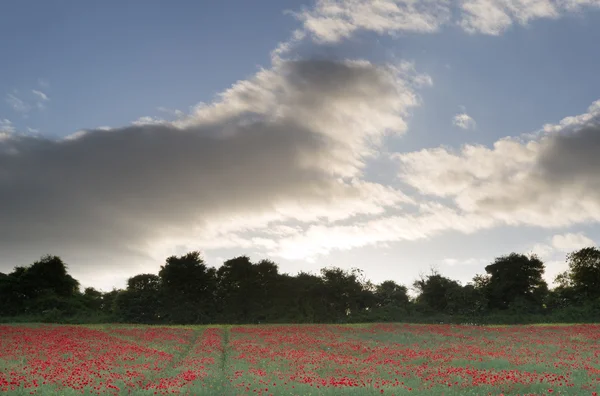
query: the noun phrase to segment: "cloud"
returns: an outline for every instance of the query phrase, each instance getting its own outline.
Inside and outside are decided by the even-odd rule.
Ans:
[[[36,90],[32,90],[32,93],[43,101],[48,101],[50,100],[48,96],[43,92]]]
[[[397,189],[359,180],[366,160],[373,156],[384,134],[403,133],[406,129],[405,116],[410,108],[420,103],[414,89],[427,79],[417,74],[408,65],[380,66],[364,61],[338,62],[308,60],[280,63],[272,69],[262,70],[251,79],[239,82],[223,93],[215,103],[198,106],[190,117],[170,123],[139,123],[121,128],[83,131],[59,141],[15,135],[0,142],[0,249],[3,253],[2,268],[27,263],[46,253],[60,254],[67,260],[74,275],[88,274],[92,265],[99,265],[98,272],[116,268],[136,274],[150,263],[160,264],[167,249],[181,244],[202,248],[205,240],[240,246],[241,240],[231,237],[231,231],[259,229],[271,223],[293,220],[303,223],[337,221],[360,215],[380,215],[389,207],[398,207],[413,202]],[[253,243],[272,249],[274,245],[265,239],[255,239]],[[292,229],[274,228],[284,234]]]
[[[171,109],[163,107],[158,107],[157,110],[168,114],[172,116],[174,116],[178,118],[181,118],[185,116],[185,114],[183,111],[176,109]]]
[[[461,259],[447,258],[442,260],[442,263],[448,266],[454,267],[455,266],[481,266],[487,264],[489,264],[489,260],[483,259],[470,258],[468,259]]]
[[[313,8],[294,14],[303,24],[303,29],[317,42],[333,43],[349,37],[359,30],[372,31],[382,34],[394,34],[402,32],[416,32],[429,33],[434,32],[450,20],[450,2],[443,0],[381,0],[377,1],[367,0],[318,0]]]
[[[467,32],[474,33],[480,33],[492,35],[498,35],[504,31],[515,22],[525,26],[530,21],[534,19],[545,18],[557,18],[559,15],[559,11],[554,1],[550,0],[464,0],[461,4],[462,17],[459,23]]]
[[[537,243],[533,245],[529,252],[539,257],[540,259],[545,260],[554,256],[556,252],[554,248],[549,244],[543,243]]]
[[[547,243],[538,243],[534,245],[531,251],[543,259],[557,259],[560,254],[563,254],[561,258],[564,258],[564,253],[568,253],[587,247],[595,246],[594,241],[588,237],[582,232],[577,233],[573,233],[557,234],[551,237]]]
[[[584,115],[568,118],[553,126],[545,126],[541,132],[528,139],[508,137],[495,142],[492,148],[479,145],[466,145],[457,153],[445,148],[426,149],[421,151],[395,155],[400,164],[400,179],[426,196],[450,198],[459,209],[465,213],[487,216],[504,225],[527,225],[551,228],[600,221],[600,176],[597,171],[600,167],[600,162],[596,154],[600,148],[600,102],[595,102]]]
[[[27,113],[31,110],[31,106],[16,96],[12,94],[7,94],[6,97],[5,101],[9,104],[14,111],[21,113]]]
[[[458,23],[466,32],[493,35],[500,35],[515,23],[524,26],[535,19],[557,19],[566,14],[582,10],[588,7],[600,7],[600,1],[596,0],[461,0]]]
[[[325,255],[337,250],[348,250],[361,247],[399,241],[413,241],[431,238],[447,231],[457,231],[467,234],[471,234],[479,230],[491,228],[494,224],[494,220],[474,214],[464,214],[456,210],[437,203],[426,202],[418,204],[417,213],[403,213],[399,215],[390,215],[386,213],[382,215],[367,221],[356,221],[349,225],[332,225],[324,224],[312,225],[303,231],[277,240],[277,247],[267,251],[270,255],[292,260],[309,259],[319,256]]]
[[[589,109],[587,114],[561,121],[562,129],[545,126],[552,133],[544,132],[535,139],[526,140],[508,137],[498,141],[490,148],[479,145],[465,145],[457,154],[443,147],[392,155],[399,163],[401,180],[421,193],[421,197],[412,197],[417,206],[416,212],[404,211],[394,216],[388,212],[366,221],[357,221],[347,225],[335,225],[325,224],[313,225],[279,239],[275,248],[270,249],[269,254],[289,259],[304,259],[327,254],[335,250],[343,250],[389,242],[428,239],[449,231],[470,234],[493,227],[526,225],[547,228],[560,228],[578,224],[600,221],[600,175],[595,171],[600,165],[594,155],[600,148],[595,141],[600,135],[594,114],[599,108],[597,101]],[[553,246],[539,245],[534,247],[535,252],[546,255],[558,248],[572,247],[588,240],[584,236],[567,234],[553,238]]]
[[[390,35],[414,33],[434,33],[446,26],[457,25],[470,34],[500,35],[514,24],[525,26],[530,22],[539,19],[556,19],[566,14],[583,10],[587,8],[600,7],[599,0],[419,0],[317,0],[313,7],[304,9],[299,12],[288,12],[302,22],[302,27],[295,31],[291,39],[280,44],[272,53],[273,59],[278,59],[307,37],[318,43],[335,43],[364,31]]]
[[[552,246],[556,249],[562,252],[569,252],[577,250],[583,248],[588,247],[595,246],[594,241],[589,238],[582,233],[569,233],[561,235],[556,235],[552,237]]]
[[[465,113],[460,113],[462,114],[457,114],[453,119],[453,125],[454,125],[462,129],[468,130],[471,129],[475,129],[476,125],[475,121],[472,117]]]
[[[252,79],[239,82],[220,95],[220,100],[210,105],[200,104],[191,118],[174,123],[183,127],[201,123],[210,123],[247,118],[267,122],[283,118],[318,132],[319,137],[332,146],[326,157],[310,158],[310,166],[325,167],[342,178],[360,176],[366,160],[378,153],[375,149],[386,134],[401,134],[407,130],[405,119],[408,110],[421,102],[415,92],[415,88],[431,84],[431,78],[416,72],[412,64],[405,62],[399,64],[374,67],[369,62],[361,60],[340,63],[323,60],[286,62],[276,65],[274,69],[263,69]],[[313,95],[324,90],[327,95]],[[362,101],[368,97],[369,103]]]
[[[6,119],[0,119],[0,133],[3,133],[7,135],[15,132],[15,128],[10,120]]]
[[[143,125],[154,125],[167,124],[169,123],[165,120],[155,117],[143,116],[145,117],[141,117],[131,123],[134,125],[140,126]]]
[[[579,233],[571,233],[559,234],[552,236],[547,243],[536,243],[530,251],[537,255],[545,262],[545,269],[544,278],[549,284],[553,284],[556,276],[567,269],[568,265],[565,261],[565,254],[573,252],[586,247],[596,246],[596,243],[580,231]]]

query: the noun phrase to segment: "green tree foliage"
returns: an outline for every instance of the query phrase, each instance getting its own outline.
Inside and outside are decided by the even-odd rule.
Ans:
[[[297,276],[281,275],[279,279],[280,284],[274,316],[270,318],[272,321],[294,323],[302,322],[313,323],[331,322],[332,321],[328,308],[326,293],[326,287],[322,278],[316,275],[304,272],[300,272]]]
[[[541,309],[548,292],[548,286],[543,279],[544,263],[535,255],[527,256],[522,254],[512,253],[505,256],[498,257],[493,263],[485,267],[487,277],[481,276],[475,279],[475,283],[483,290],[491,309],[503,310],[512,307]]]
[[[28,267],[17,267],[11,275],[18,278],[22,293],[29,299],[33,299],[44,293],[52,292],[57,296],[68,298],[74,296],[78,291],[79,285],[78,281],[71,277],[67,272],[66,264],[57,256],[46,255]]]
[[[323,294],[325,301],[327,302],[328,314],[332,321],[338,321],[342,320],[351,314],[358,314],[366,307],[363,300],[365,296],[363,292],[364,285],[359,281],[360,271],[356,269],[350,271],[346,271],[340,268],[333,267],[331,268],[325,268],[321,270],[321,275],[324,283]]]
[[[409,303],[408,290],[405,286],[399,285],[395,282],[391,280],[388,280],[383,282],[375,288],[375,295],[376,305],[379,307],[406,307]]]
[[[256,288],[257,281],[256,270],[248,256],[240,256],[224,262],[217,272],[218,286],[217,301],[221,309],[219,317],[228,322],[240,322],[249,323],[258,322],[258,310],[260,306],[258,298],[261,291]]]
[[[102,307],[103,301],[103,293],[99,291],[92,287],[86,287],[82,296],[82,300],[85,306],[89,309],[93,311],[100,311]]]
[[[114,301],[116,314],[124,321],[134,323],[156,323],[160,320],[161,304],[160,294],[161,288],[161,281],[158,275],[151,274],[140,274],[128,279],[127,285],[127,289],[118,293]]]
[[[434,311],[441,312],[452,313],[453,306],[453,299],[456,299],[459,294],[462,287],[457,281],[448,278],[441,275],[436,271],[432,271],[430,275],[421,278],[414,282],[413,286],[419,294],[417,298],[417,303]]]
[[[68,274],[66,265],[58,256],[45,256],[29,266],[18,266],[8,274],[0,274],[0,319],[5,320],[18,316],[25,317],[29,320],[50,322],[88,320],[136,323],[194,324],[210,323],[327,323],[385,321],[449,321],[487,323],[521,323],[545,321],[551,318],[562,321],[600,321],[600,251],[595,248],[585,248],[568,255],[569,270],[557,277],[558,286],[550,291],[542,278],[545,265],[536,257],[513,253],[497,258],[485,268],[487,274],[474,276],[472,284],[463,285],[434,271],[413,283],[417,296],[410,299],[406,287],[390,279],[374,286],[358,269],[345,270],[337,267],[325,267],[317,274],[303,272],[293,275],[280,273],[277,264],[267,259],[254,263],[245,255],[228,260],[217,269],[207,266],[199,252],[191,252],[181,256],[169,256],[157,274],[139,274],[128,279],[126,289],[103,292],[90,287],[79,292],[79,283]]]
[[[172,256],[166,259],[166,264],[160,268],[159,275],[161,282],[161,292],[164,303],[162,307],[162,317],[167,321],[175,323],[209,323],[215,312],[214,297],[216,290],[216,270],[208,269],[201,256],[200,252],[194,251],[180,257]]]
[[[46,255],[28,267],[15,267],[14,271],[3,278],[0,287],[0,299],[6,307],[1,311],[6,314],[14,314],[19,312],[32,313],[41,313],[48,309],[54,308],[64,311],[71,311],[75,310],[71,303],[73,298],[78,294],[79,283],[67,273],[67,265],[57,256]]]
[[[573,295],[573,298],[581,301],[586,300],[594,300],[600,298],[600,249],[593,247],[587,247],[567,255],[568,271],[558,276],[557,281],[565,292],[570,289]]]
[[[17,315],[22,312],[24,301],[24,297],[19,290],[18,278],[12,275],[0,274],[0,315],[7,316],[12,316]]]

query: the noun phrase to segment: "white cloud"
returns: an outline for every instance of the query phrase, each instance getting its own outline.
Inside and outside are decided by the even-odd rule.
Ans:
[[[540,257],[545,263],[545,269],[544,278],[549,284],[553,284],[556,276],[567,269],[568,265],[565,261],[565,254],[573,252],[586,247],[597,246],[592,240],[580,231],[579,233],[568,233],[555,235],[546,243],[538,243],[534,245],[531,251]]]
[[[564,252],[569,252],[581,249],[587,247],[595,246],[594,241],[589,238],[582,233],[566,233],[568,234],[556,235],[552,237],[552,246],[559,251]]]
[[[542,129],[531,135],[533,137],[538,137],[542,134],[549,134],[572,133],[584,127],[592,126],[600,123],[600,99],[591,104],[587,112],[579,115],[566,117],[561,120],[558,124],[545,124]]]
[[[394,34],[402,32],[435,32],[450,19],[450,2],[443,0],[377,0],[318,0],[313,8],[294,14],[298,19],[302,21],[304,30],[319,42],[336,42],[348,37],[360,30],[373,31],[382,34]]]
[[[502,33],[515,23],[525,26],[530,22],[537,19],[556,19],[570,12],[579,11],[588,7],[600,7],[600,1],[596,0],[460,0],[460,15],[458,23],[464,30],[470,33],[479,33],[493,35],[498,35]]]
[[[531,248],[530,252],[533,254],[537,255],[540,259],[545,260],[555,255],[555,250],[551,245],[543,243],[537,243]]]
[[[446,265],[451,267],[458,266],[480,266],[489,263],[489,261],[485,259],[475,259],[477,258],[461,259],[447,258],[442,260],[442,263]]]
[[[460,113],[462,114],[457,114],[453,119],[453,125],[454,125],[462,129],[468,130],[471,129],[475,129],[476,125],[475,121],[472,117],[465,113]]]
[[[600,7],[600,0],[556,0],[557,4],[567,10],[576,10],[574,11],[580,10],[585,7]]]
[[[185,116],[185,114],[183,111],[176,109],[171,109],[163,107],[158,107],[157,110],[168,114],[172,116],[174,116],[178,118],[181,118]]]
[[[3,133],[10,134],[15,132],[15,128],[10,120],[6,119],[0,119],[0,133]]]
[[[169,124],[166,120],[155,117],[143,116],[145,117],[141,117],[136,120],[132,122],[132,124],[137,126],[146,125],[152,125]]]
[[[563,227],[580,223],[600,220],[600,197],[597,187],[600,182],[596,169],[600,168],[595,150],[599,148],[600,126],[589,114],[573,118],[568,122],[562,121],[563,128],[545,127],[552,129],[555,133],[538,135],[537,139],[504,138],[498,141],[490,148],[478,145],[465,145],[457,154],[445,148],[428,149],[417,152],[395,155],[401,165],[401,179],[425,195],[452,198],[457,207],[466,213],[475,213],[491,217],[500,223],[511,225],[524,224],[543,227]],[[598,105],[597,101],[589,109],[590,113],[596,112]]]
[[[335,250],[345,250],[388,242],[403,241],[413,241],[430,238],[447,231],[457,231],[469,234],[482,229],[491,228],[494,224],[494,220],[473,214],[463,214],[458,211],[439,204],[426,203],[419,205],[419,212],[415,214],[405,214],[394,216],[382,216],[369,221],[355,222],[350,225],[312,225],[303,232],[283,238],[277,241],[277,248],[269,251],[270,255],[291,259],[306,259],[321,255],[325,255]]]
[[[560,256],[564,259],[564,253],[569,253],[586,247],[595,246],[595,242],[581,232],[577,233],[573,233],[557,234],[551,237],[547,243],[538,243],[533,246],[531,252],[543,259],[556,259]]]
[[[31,110],[31,106],[13,94],[7,94],[5,99],[7,103],[11,106],[14,111],[22,113],[27,113]]]
[[[458,25],[467,32],[492,35],[499,35],[516,23],[525,27],[529,22],[539,19],[556,19],[568,13],[600,6],[600,0],[317,0],[313,7],[290,13],[302,22],[302,28],[295,31],[289,40],[280,44],[272,53],[273,60],[281,59],[282,55],[290,51],[292,47],[308,37],[319,43],[336,43],[362,31],[368,31],[380,34],[395,35],[406,33],[435,33],[445,26]]]
[[[558,18],[559,12],[554,1],[550,0],[465,0],[461,2],[462,16],[459,23],[467,32],[474,33],[481,33],[493,35],[497,35],[501,33],[515,22],[525,26],[530,21],[534,19],[545,18]]]
[[[50,100],[48,96],[43,92],[38,90],[32,90],[32,93],[43,101],[48,101]]]

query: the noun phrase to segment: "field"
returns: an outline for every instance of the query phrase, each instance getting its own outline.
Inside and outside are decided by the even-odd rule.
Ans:
[[[322,325],[180,327],[123,326],[119,325],[77,326],[42,325],[0,325],[0,391],[18,395],[76,395],[80,394],[149,395],[179,394],[218,395],[412,395],[526,395],[596,395],[600,385],[600,325],[483,327],[440,325],[377,324],[360,326]]]

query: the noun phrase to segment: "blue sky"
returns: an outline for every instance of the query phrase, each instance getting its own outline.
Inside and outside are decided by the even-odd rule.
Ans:
[[[406,285],[434,265],[445,275],[467,282],[497,256],[512,252],[537,252],[547,263],[547,280],[566,268],[564,254],[599,241],[600,199],[597,195],[593,149],[600,134],[600,53],[594,50],[600,38],[600,2],[593,0],[429,0],[417,3],[408,0],[228,1],[215,2],[107,1],[103,3],[8,1],[0,13],[0,46],[3,56],[0,78],[0,162],[0,218],[0,236],[4,236],[2,272],[32,262],[44,253],[61,254],[81,283],[105,289],[123,286],[126,278],[140,272],[156,272],[167,256],[201,249],[211,266],[239,254],[273,258],[284,272],[315,271],[324,266],[359,267],[376,283],[391,278]]]
[[[0,17],[0,45],[6,54],[0,86],[4,92],[20,91],[22,100],[33,99],[31,89],[47,91],[52,100],[52,114],[31,112],[28,119],[13,115],[15,125],[30,126],[53,136],[62,136],[80,129],[109,125],[121,126],[139,117],[157,113],[156,107],[167,107],[185,110],[201,101],[211,101],[216,94],[236,81],[254,73],[258,66],[269,63],[269,53],[276,44],[287,37],[292,19],[281,12],[288,8],[296,8],[302,3],[293,1],[266,1],[253,4],[237,1],[201,2],[187,1],[171,5],[161,1],[128,2],[108,1],[101,4],[85,4],[73,1],[44,2],[25,1],[4,3],[5,10]],[[1,108],[2,114],[10,115],[10,107],[4,100]],[[48,87],[39,86],[39,78],[48,83]]]

